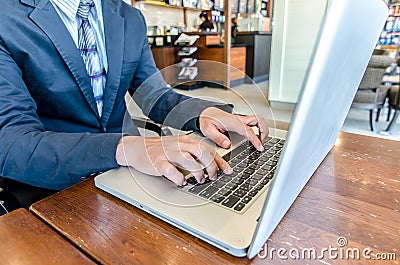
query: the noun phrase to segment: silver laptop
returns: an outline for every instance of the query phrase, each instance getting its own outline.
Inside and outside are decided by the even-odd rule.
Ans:
[[[327,5],[323,21],[306,74],[299,99],[286,140],[271,138],[265,143],[267,150],[261,153],[232,136],[232,141],[239,145],[226,155],[235,170],[233,177],[221,174],[218,180],[201,185],[194,183],[179,187],[164,178],[145,175],[131,168],[123,167],[103,173],[94,179],[97,187],[225,251],[235,256],[252,258],[256,256],[296,198],[334,144],[345,118],[388,14],[387,6],[380,0],[330,0]],[[249,161],[243,166],[243,161]]]

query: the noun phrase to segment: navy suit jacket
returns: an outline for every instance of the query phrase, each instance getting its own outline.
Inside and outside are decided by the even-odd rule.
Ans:
[[[196,120],[200,112],[215,103],[190,98],[176,93],[167,87],[156,67],[147,41],[145,20],[140,12],[120,0],[102,0],[107,57],[109,66],[105,91],[103,113],[99,118],[89,79],[82,59],[71,36],[49,0],[2,0],[0,14],[0,175],[33,185],[54,189],[62,189],[80,181],[84,177],[93,173],[117,167],[115,156],[116,147],[123,133],[137,135],[138,131],[126,113],[125,95],[129,90],[145,114],[155,121],[183,129],[197,129]]]

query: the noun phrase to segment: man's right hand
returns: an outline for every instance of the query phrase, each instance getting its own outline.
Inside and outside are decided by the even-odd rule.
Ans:
[[[232,169],[226,161],[217,153],[208,146],[196,140],[189,136],[185,135],[183,136],[149,137],[133,136],[127,136],[123,137],[117,147],[116,154],[117,163],[122,166],[130,166],[143,173],[151,175],[163,175],[178,185],[185,185],[186,181],[183,174],[176,167],[190,171],[200,184],[205,181],[204,168],[205,168],[210,179],[214,181],[217,177],[217,170],[220,169],[225,173],[232,174]]]

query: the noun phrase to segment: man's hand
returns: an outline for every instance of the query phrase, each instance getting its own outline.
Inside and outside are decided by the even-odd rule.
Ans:
[[[184,176],[177,168],[182,168],[188,171],[201,183],[205,182],[204,169],[206,169],[208,175],[211,180],[216,180],[218,168],[227,174],[232,174],[232,169],[224,159],[210,147],[196,140],[190,136],[186,135],[182,136],[152,137],[128,136],[123,137],[117,147],[116,158],[118,164],[124,166],[130,166],[145,174],[154,175],[163,175],[178,185],[182,185],[187,184]],[[247,116],[233,115],[214,107],[211,107],[204,110],[199,117],[199,123],[201,132],[220,146],[228,149],[231,145],[230,139],[222,133],[229,131],[235,132],[246,137],[259,151],[263,150],[262,143],[268,135],[268,128],[264,119],[258,116]],[[252,128],[256,125],[259,131],[259,136],[257,137]]]
[[[210,179],[215,180],[217,177],[217,170],[220,169],[228,174],[232,174],[232,169],[226,161],[214,150],[189,136],[184,136],[150,137],[128,136],[123,137],[117,147],[116,158],[118,164],[124,166],[131,166],[143,173],[151,175],[163,175],[178,185],[185,185],[186,181],[183,174],[176,168],[180,167],[191,172],[200,184],[205,181],[203,168],[205,168]]]
[[[232,145],[229,139],[226,135],[222,134],[228,131],[235,132],[245,137],[254,145],[257,150],[262,151],[263,149],[262,143],[268,135],[268,127],[264,119],[259,116],[246,116],[234,115],[226,112],[214,107],[209,107],[202,112],[199,118],[200,129],[204,136],[208,137],[221,147],[228,148]],[[256,135],[251,127],[258,126],[259,136]]]

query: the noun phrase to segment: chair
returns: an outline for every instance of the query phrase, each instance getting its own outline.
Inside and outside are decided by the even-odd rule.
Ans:
[[[351,107],[353,108],[369,110],[370,114],[369,116],[370,128],[372,131],[376,132],[376,124],[375,124],[378,119],[381,110],[384,104],[389,87],[382,85],[382,79],[385,73],[387,68],[393,63],[393,59],[386,55],[381,55],[373,54],[369,62],[352,104]],[[377,114],[376,118],[374,118],[374,112],[378,113]]]
[[[7,213],[20,208],[28,208],[33,203],[51,195],[57,192],[56,190],[53,190],[41,188],[30,185],[6,178],[0,176],[0,216]],[[143,129],[152,131],[161,136],[172,135],[171,131],[166,127],[153,122],[149,119],[136,117],[132,119],[136,126]]]
[[[0,176],[0,215],[7,213],[19,208],[28,208],[32,203],[40,200],[57,192],[56,190],[47,189],[33,186],[10,179],[4,178]]]
[[[172,135],[172,133],[170,129],[166,126],[156,123],[151,120],[147,118],[135,117],[132,118],[132,119],[135,125],[139,128],[143,128],[143,129],[152,131],[156,133],[157,135],[162,136],[168,136]]]
[[[390,132],[393,128],[398,118],[400,111],[400,86],[398,85],[393,85],[390,89],[388,94],[389,102],[388,101],[389,105],[388,120],[390,117],[391,110],[395,110],[392,118],[390,121],[388,126],[385,131]],[[400,58],[399,61],[400,63]]]

